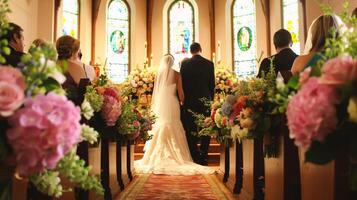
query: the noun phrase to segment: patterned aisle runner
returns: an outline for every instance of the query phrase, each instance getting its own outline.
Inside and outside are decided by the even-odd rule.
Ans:
[[[234,199],[230,192],[226,189],[224,185],[217,179],[215,175],[205,175],[183,176],[154,175],[154,174],[140,174],[118,198],[118,200],[141,200],[156,199],[179,200],[187,199],[194,200],[192,199],[207,200],[227,200]]]

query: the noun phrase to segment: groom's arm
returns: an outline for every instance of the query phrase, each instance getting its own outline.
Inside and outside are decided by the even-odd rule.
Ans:
[[[209,77],[210,77],[209,80],[209,87],[211,98],[212,101],[214,98],[215,81],[214,67],[213,63],[210,63],[210,70],[209,74],[210,72]]]

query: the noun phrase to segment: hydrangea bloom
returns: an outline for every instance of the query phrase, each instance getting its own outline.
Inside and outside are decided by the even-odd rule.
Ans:
[[[339,85],[344,84],[355,79],[357,79],[357,61],[355,60],[350,56],[343,56],[335,58],[334,58],[327,61],[324,65],[322,69],[321,83],[335,85]]]
[[[76,145],[80,139],[80,109],[71,102],[67,100],[65,96],[59,96],[53,93],[50,93],[46,95],[39,95],[34,98],[28,99],[25,102],[24,107],[16,111],[14,115],[10,117],[9,121],[11,128],[7,130],[7,135],[8,141],[12,148],[13,148],[16,159],[19,173],[23,175],[30,175],[34,173],[41,172],[47,169],[52,169],[56,166],[58,161]]]
[[[318,83],[319,79],[315,77],[311,77],[301,88],[297,94],[290,101],[287,108],[287,115],[288,125],[290,132],[290,137],[295,139],[295,145],[308,148],[313,140],[324,141],[325,137],[335,129],[338,121],[336,117],[336,105],[339,101],[338,94],[335,88],[328,85]]]

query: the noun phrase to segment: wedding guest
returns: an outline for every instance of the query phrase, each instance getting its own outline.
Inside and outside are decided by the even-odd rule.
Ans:
[[[326,40],[333,37],[338,37],[340,29],[339,21],[340,21],[338,17],[334,15],[322,15],[314,21],[310,27],[309,32],[307,39],[305,51],[307,48],[309,52],[305,55],[298,56],[295,60],[291,71],[293,75],[298,74],[306,68],[314,65],[322,58],[320,53],[323,53]],[[334,35],[331,31],[333,27],[338,32]]]
[[[38,47],[43,47],[48,43],[44,40],[39,38],[37,39],[35,39],[32,43],[33,46]]]
[[[84,95],[86,90],[86,86],[90,85],[90,81],[91,81],[95,78],[95,74],[94,69],[90,66],[88,66],[81,62],[79,57],[80,47],[80,41],[70,36],[63,36],[58,39],[56,43],[56,47],[58,55],[58,63],[63,66],[67,65],[68,69],[65,75],[67,80],[61,86],[67,91],[67,97],[77,105],[80,106],[84,99]],[[80,142],[77,149],[77,153],[79,157],[86,161],[86,164],[88,164],[88,142]],[[81,189],[76,188],[75,192],[76,198],[74,199],[88,199],[88,192]],[[88,121],[82,119],[81,123],[88,123]]]
[[[268,73],[270,69],[271,61],[272,60],[274,68],[276,75],[277,75],[279,71],[281,73],[283,77],[285,82],[291,77],[291,73],[290,71],[295,59],[298,55],[294,53],[295,52],[291,49],[292,43],[293,45],[292,38],[290,32],[284,29],[280,29],[274,34],[273,39],[274,45],[277,53],[269,58],[265,58],[261,63],[259,70],[258,77],[262,77],[263,75]]]
[[[4,55],[5,59],[6,60],[5,65],[9,65],[22,69],[22,67],[17,65],[21,62],[21,57],[25,54],[24,51],[24,42],[23,29],[18,25],[14,23],[9,23],[10,31],[9,29],[6,35],[2,38],[8,40],[8,46],[10,49],[10,54],[8,55]]]
[[[76,103],[80,103],[82,101],[79,98],[80,93],[79,90],[80,81],[91,81],[95,78],[95,74],[94,69],[90,66],[86,65],[80,61],[79,57],[80,47],[80,41],[70,36],[63,36],[58,39],[56,43],[56,47],[58,55],[58,63],[61,65],[67,65],[68,69],[65,75],[67,80],[63,84],[64,89],[67,89],[68,97]]]

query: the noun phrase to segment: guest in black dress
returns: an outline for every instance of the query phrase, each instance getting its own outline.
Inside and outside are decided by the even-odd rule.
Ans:
[[[68,69],[65,75],[67,80],[61,85],[66,91],[68,99],[74,102],[77,106],[81,105],[83,101],[86,88],[95,77],[94,69],[91,67],[86,65],[80,61],[80,41],[70,36],[63,36],[58,39],[56,43],[56,47],[58,54],[58,63],[61,65],[67,65]],[[77,153],[81,159],[85,160],[88,166],[88,142],[81,142],[77,149]],[[88,192],[80,189],[75,190],[76,199],[88,199]],[[82,123],[88,123],[88,122],[82,119]]]
[[[291,48],[292,44],[293,44],[291,35],[288,31],[284,29],[279,29],[274,35],[273,39],[277,54],[276,54],[268,58],[265,58],[261,63],[259,70],[258,77],[262,77],[263,73],[266,74],[269,72],[272,57],[274,57],[273,62],[273,63],[275,70],[276,75],[280,72],[283,77],[286,83],[291,76],[291,69],[295,59],[298,55],[294,53],[292,49]]]
[[[6,62],[3,64],[8,65],[10,65],[14,67],[18,67],[18,68],[22,69],[22,67],[17,65],[21,62],[21,57],[25,54],[24,51],[24,42],[23,29],[18,25],[14,23],[9,23],[10,29],[7,33],[3,38],[7,40],[8,42],[8,46],[10,49],[10,54],[8,55],[4,55]]]

